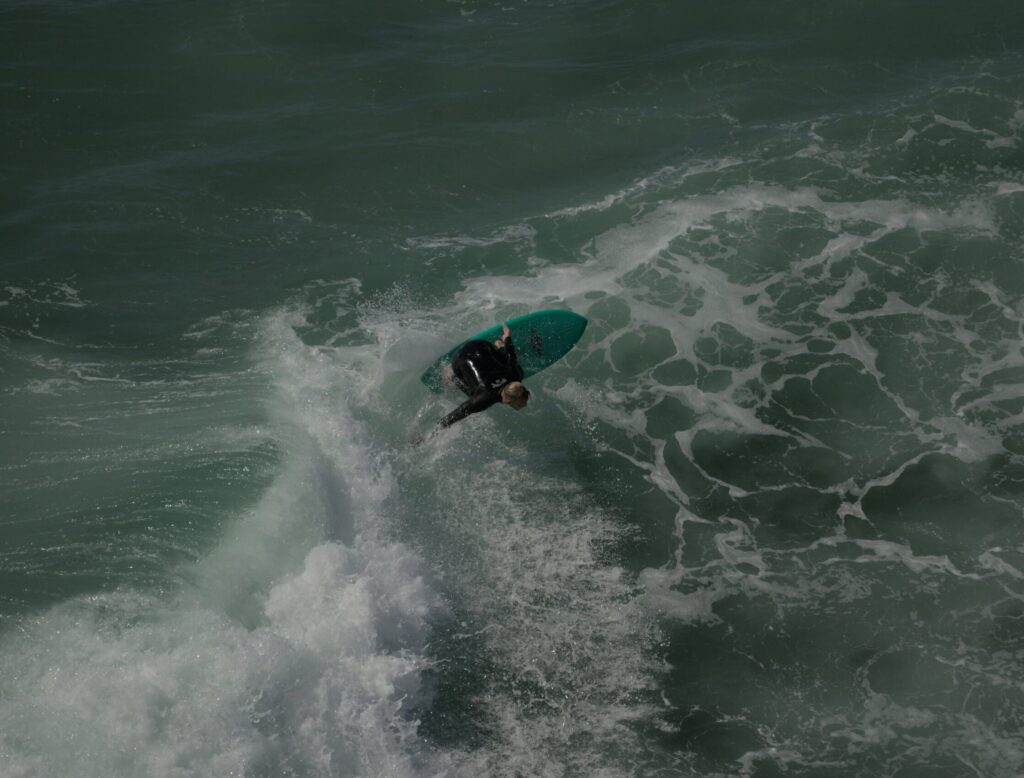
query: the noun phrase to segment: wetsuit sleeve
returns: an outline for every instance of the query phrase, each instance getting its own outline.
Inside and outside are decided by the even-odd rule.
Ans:
[[[507,356],[508,360],[509,366],[513,368],[518,368],[517,354],[510,335],[507,340],[504,341],[501,351]]]
[[[456,422],[472,414],[480,412],[487,409],[498,401],[500,395],[483,392],[479,392],[467,400],[446,416],[439,422],[439,426],[443,428],[450,426]]]
[[[514,378],[514,380],[523,380],[523,371],[518,362],[518,357],[510,335],[505,344],[504,350],[508,357],[508,362]]]

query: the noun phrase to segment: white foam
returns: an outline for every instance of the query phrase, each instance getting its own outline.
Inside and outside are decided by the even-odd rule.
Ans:
[[[358,640],[373,614],[361,609],[339,610],[339,603],[352,604],[342,593],[334,603],[325,602],[324,590],[309,582],[318,570],[324,588],[342,583],[330,576],[339,570],[322,560],[333,553],[328,548],[311,557],[306,572],[283,584],[272,600],[279,604],[291,589],[305,585],[305,598],[291,606],[312,621],[335,624],[336,640],[293,631],[295,616],[251,631],[211,609],[195,609],[130,595],[95,597],[53,609],[5,647],[4,670],[7,681],[0,716],[7,767],[35,776],[282,774],[291,771],[307,774],[413,775],[400,741],[415,734],[415,722],[403,723],[399,713],[402,697],[416,690],[415,677],[422,663],[412,654],[380,654],[373,640]]]
[[[516,224],[502,228],[491,235],[486,237],[478,237],[466,235],[423,237],[412,238],[407,240],[406,245],[411,248],[432,249],[460,249],[474,247],[483,247],[506,243],[512,243],[532,240],[535,236],[536,232],[534,228],[526,224]]]
[[[602,548],[621,532],[571,481],[521,471],[518,461],[526,461],[525,451],[506,451],[488,434],[481,470],[451,467],[452,451],[442,456],[439,493],[452,496],[446,503],[446,531],[454,531],[462,548],[451,580],[474,623],[470,626],[484,636],[488,658],[502,671],[487,681],[483,695],[485,723],[491,733],[486,747],[458,757],[458,775],[544,775],[576,770],[589,774],[620,774],[642,749],[630,723],[648,718],[653,711],[640,692],[654,688],[654,665],[648,651],[654,629],[623,570],[602,560]]]
[[[619,203],[652,189],[656,189],[668,182],[677,183],[690,177],[705,173],[722,171],[739,164],[739,159],[720,158],[701,162],[694,162],[683,168],[668,166],[662,168],[652,174],[643,177],[620,190],[599,200],[581,205],[563,208],[548,214],[552,218],[576,217],[581,214],[593,211],[605,211]]]
[[[857,564],[899,562],[916,574],[926,571],[951,575],[956,577],[977,578],[975,574],[965,574],[958,570],[947,556],[923,555],[915,555],[907,545],[890,541],[876,540],[855,540],[851,543],[871,553],[859,556],[849,561]],[[838,559],[831,562],[836,564]]]
[[[982,567],[990,570],[997,574],[1006,575],[1015,580],[1024,580],[1024,572],[997,556],[1003,549],[996,547],[982,553],[978,558],[979,562]]]
[[[429,618],[445,610],[428,582],[421,559],[411,548],[388,538],[386,507],[395,483],[367,445],[365,433],[344,396],[361,396],[360,370],[330,361],[321,349],[304,346],[294,329],[306,320],[301,309],[287,308],[267,316],[258,348],[264,373],[277,387],[267,406],[272,420],[265,430],[283,450],[283,467],[257,504],[227,524],[223,540],[196,566],[181,571],[193,584],[161,597],[126,592],[72,600],[32,619],[18,634],[7,633],[0,656],[0,772],[6,775],[63,776],[157,775],[172,776],[262,774],[412,776],[434,757],[420,754],[416,720],[408,712],[420,701]]]
[[[896,144],[901,145],[909,145],[913,138],[917,136],[917,131],[912,128],[908,128],[904,135],[899,138],[896,142]]]
[[[15,302],[21,303],[32,303],[39,306],[52,306],[72,308],[83,308],[88,304],[80,298],[81,292],[69,283],[74,280],[74,276],[65,280],[49,280],[41,281],[28,288],[9,284],[3,288],[9,297],[2,303],[6,305]]]
[[[822,719],[819,724],[833,742],[833,747],[848,758],[888,751],[899,753],[914,753],[930,760],[953,759],[969,769],[971,775],[1016,775],[1024,761],[1024,752],[1017,737],[1000,733],[997,728],[968,713],[942,708],[925,708],[896,702],[886,695],[867,692],[860,714],[836,715]]]
[[[1016,146],[1018,139],[1016,133],[1019,127],[1015,120],[1011,120],[1010,125],[1012,133],[1005,136],[1000,135],[992,130],[984,128],[976,128],[966,121],[950,119],[936,113],[933,118],[936,125],[948,127],[968,134],[979,135],[986,137],[985,146],[989,148],[1012,148]]]
[[[1005,181],[992,184],[996,189],[996,196],[1002,196],[1016,194],[1024,191],[1024,184],[1016,182],[1008,182]]]

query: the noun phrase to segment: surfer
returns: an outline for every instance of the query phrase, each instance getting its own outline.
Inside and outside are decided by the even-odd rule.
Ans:
[[[518,362],[509,327],[504,322],[502,337],[493,343],[483,340],[470,340],[458,349],[444,373],[445,381],[457,385],[469,398],[439,422],[439,427],[447,427],[469,415],[480,412],[500,402],[518,411],[527,405],[530,393],[522,383],[523,372]]]

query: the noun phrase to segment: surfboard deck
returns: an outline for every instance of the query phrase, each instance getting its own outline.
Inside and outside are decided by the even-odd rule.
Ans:
[[[566,355],[583,334],[587,324],[586,318],[571,311],[558,309],[549,309],[521,315],[507,321],[524,379],[548,367]],[[436,393],[443,391],[442,368],[449,363],[455,352],[468,341],[478,339],[492,342],[500,338],[503,326],[498,324],[461,341],[435,360],[421,376],[421,382]]]

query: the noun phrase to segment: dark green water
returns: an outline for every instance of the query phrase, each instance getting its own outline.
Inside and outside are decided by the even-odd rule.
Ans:
[[[1024,12],[1018,3],[603,2],[11,2],[0,7],[0,768],[3,776],[776,776],[1007,777],[1024,774]],[[591,321],[576,351],[531,381],[531,408],[519,414],[498,407],[412,447],[459,400],[427,393],[418,372],[454,341],[503,319],[542,307],[570,307]]]

